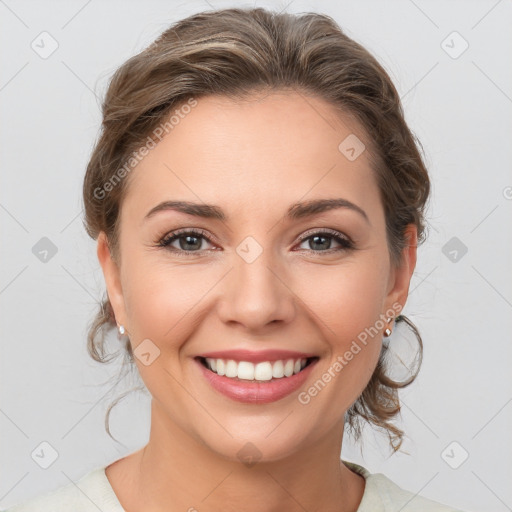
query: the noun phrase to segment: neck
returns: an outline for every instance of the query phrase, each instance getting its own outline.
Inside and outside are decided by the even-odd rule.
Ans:
[[[262,510],[270,512],[286,510],[292,512],[320,510],[328,512],[356,512],[364,491],[364,479],[347,468],[340,460],[343,424],[318,442],[278,460],[266,461],[264,457],[252,464],[225,458],[199,442],[170,421],[154,414],[153,405],[150,439],[146,446],[109,466],[105,472],[126,512],[133,512],[143,509],[149,511],[232,511],[258,512]]]

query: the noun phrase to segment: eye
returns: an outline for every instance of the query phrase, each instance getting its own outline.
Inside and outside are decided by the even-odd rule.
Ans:
[[[309,247],[305,250],[311,250],[314,252],[326,252],[330,253],[336,251],[346,250],[354,248],[354,243],[347,237],[338,231],[327,229],[322,230],[324,231],[308,232],[301,236],[301,246],[304,242],[308,242]],[[333,239],[340,247],[331,247]]]
[[[165,247],[178,253],[199,253],[206,249],[201,248],[203,241],[205,240],[209,242],[208,238],[203,230],[193,229],[185,229],[168,233],[158,244],[160,247]],[[172,245],[177,242],[177,247]]]

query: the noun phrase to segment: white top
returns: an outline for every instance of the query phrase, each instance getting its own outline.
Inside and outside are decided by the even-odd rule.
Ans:
[[[105,473],[105,467],[99,467],[89,472],[76,483],[70,483],[16,505],[3,512],[99,512],[125,512],[120,503]],[[414,494],[401,488],[381,473],[371,474],[363,467],[354,463],[343,461],[345,465],[365,478],[366,483],[363,496],[357,512],[395,512],[399,510],[403,512],[461,512],[460,510],[441,504]]]

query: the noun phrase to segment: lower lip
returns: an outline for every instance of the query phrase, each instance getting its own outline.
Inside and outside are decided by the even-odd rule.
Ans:
[[[203,374],[206,379],[214,389],[231,399],[242,403],[261,404],[270,403],[282,399],[295,391],[301,387],[310,374],[318,359],[314,360],[300,372],[289,377],[285,377],[268,381],[257,381],[239,380],[219,375],[205,367],[197,358],[195,361],[199,366]]]

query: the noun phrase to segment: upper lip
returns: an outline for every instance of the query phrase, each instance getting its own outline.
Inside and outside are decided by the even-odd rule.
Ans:
[[[306,359],[314,357],[318,357],[314,354],[294,351],[275,349],[270,349],[257,351],[253,351],[245,349],[235,349],[237,350],[214,351],[200,354],[196,357],[228,360],[245,361],[255,363],[267,361],[272,361],[294,359]]]

